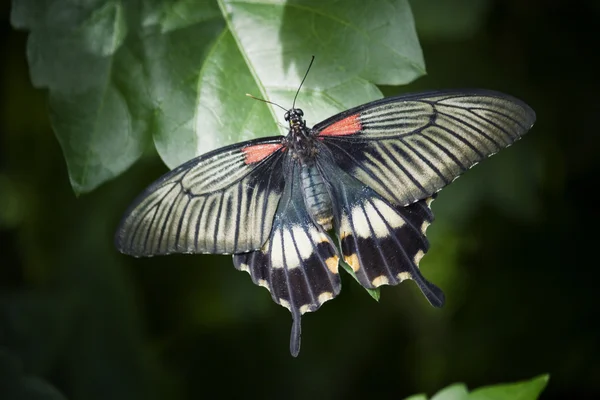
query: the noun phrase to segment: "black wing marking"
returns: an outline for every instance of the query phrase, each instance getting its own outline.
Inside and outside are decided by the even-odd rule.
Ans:
[[[225,147],[195,158],[169,172],[148,187],[134,202],[124,216],[117,231],[115,239],[116,246],[121,252],[136,256],[147,256],[174,253],[214,253],[221,254],[236,253],[259,249],[268,238],[276,208],[280,198],[284,183],[281,167],[283,156],[281,139],[277,137],[254,140]]]
[[[535,113],[529,106],[517,99],[497,92],[478,90],[430,92],[384,99],[348,110],[316,125],[313,129],[334,154],[337,164],[395,205],[407,205],[432,195],[483,159],[510,145],[528,131],[535,121]]]
[[[293,323],[290,345],[290,350],[293,356],[297,356],[300,349],[301,327],[300,323],[302,314],[315,311],[325,302],[337,296],[341,289],[340,278],[338,274],[339,259],[338,254],[328,235],[321,228],[313,222],[305,206],[301,185],[299,167],[292,161],[290,170],[286,172],[286,186],[274,220],[270,237],[261,250],[243,254],[234,255],[234,264],[237,269],[249,272],[254,283],[267,288],[275,302],[287,308],[292,313]]]
[[[326,172],[325,176],[332,177],[329,181],[334,208],[334,219],[344,260],[351,266],[362,286],[371,289],[384,285],[395,285],[407,279],[413,279],[432,305],[440,308],[444,303],[444,295],[442,291],[423,277],[417,265],[430,247],[426,238],[426,229],[433,220],[433,215],[429,207],[431,197],[405,207],[394,206],[373,190],[331,163],[322,160],[320,167]]]

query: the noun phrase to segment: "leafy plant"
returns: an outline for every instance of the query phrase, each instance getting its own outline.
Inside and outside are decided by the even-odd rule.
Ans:
[[[540,394],[547,384],[549,377],[548,375],[541,375],[530,380],[507,384],[501,384],[483,387],[469,392],[464,384],[460,383],[454,384],[440,391],[429,399],[432,400],[532,400],[537,399]],[[414,395],[405,400],[427,400],[426,395]]]
[[[30,31],[27,52],[33,85],[48,90],[51,122],[65,156],[73,189],[78,194],[89,192],[104,182],[117,176],[137,160],[152,142],[164,162],[171,168],[199,154],[232,142],[277,134],[282,111],[274,107],[245,97],[247,92],[289,108],[312,54],[316,56],[316,62],[298,100],[312,124],[336,112],[383,96],[376,85],[395,85],[408,83],[424,73],[424,62],[416,34],[412,14],[407,0],[371,3],[355,0],[345,2],[343,8],[335,3],[316,0],[274,1],[270,2],[225,0],[179,1],[151,0],[136,2],[101,0],[89,2],[40,0],[13,0],[12,26]]]

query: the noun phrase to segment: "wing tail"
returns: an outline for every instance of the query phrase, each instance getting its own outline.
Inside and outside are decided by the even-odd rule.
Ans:
[[[293,171],[278,208],[269,239],[261,249],[253,252],[234,255],[234,264],[237,269],[246,271],[251,275],[253,282],[268,289],[274,301],[288,309],[292,314],[293,322],[290,349],[293,356],[297,356],[300,349],[301,317],[304,313],[316,311],[321,305],[339,294],[341,287],[338,271],[339,259],[338,254],[328,235],[318,226],[314,224],[305,207],[299,182],[299,175]]]

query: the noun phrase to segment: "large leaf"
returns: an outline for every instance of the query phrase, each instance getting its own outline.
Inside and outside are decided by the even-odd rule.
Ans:
[[[12,12],[12,23],[16,27],[30,30],[27,52],[33,86],[47,88],[49,92],[50,118],[66,159],[73,188],[77,193],[89,190],[120,173],[139,157],[143,150],[145,125],[149,109],[145,101],[135,101],[138,92],[145,86],[140,59],[125,45],[128,27],[124,7],[119,1],[85,6],[73,1],[64,2],[45,0],[14,0]]]
[[[247,98],[245,94],[250,93],[281,104],[285,108],[289,108],[312,55],[317,58],[297,102],[311,124],[346,108],[381,97],[376,84],[405,84],[424,73],[424,62],[407,0],[382,2],[346,1],[342,6],[339,2],[311,0],[234,1],[220,0],[140,0],[132,3],[119,0],[99,0],[82,3],[75,0],[13,0],[12,26],[30,31],[27,50],[33,85],[48,90],[52,125],[64,152],[72,185],[76,193],[87,192],[121,173],[140,157],[152,139],[162,159],[171,167],[204,152],[236,141],[279,133],[283,110]]]

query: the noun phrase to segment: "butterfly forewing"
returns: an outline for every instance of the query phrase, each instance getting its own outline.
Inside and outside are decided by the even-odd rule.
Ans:
[[[321,139],[332,151],[339,166],[396,205],[407,205],[430,196],[455,179],[463,172],[485,158],[508,146],[521,137],[535,122],[535,114],[531,108],[519,100],[503,94],[489,91],[454,91],[450,92],[434,92],[383,99],[339,114],[315,126],[315,130]]]
[[[253,282],[268,289],[274,301],[290,310],[294,320],[290,345],[292,354],[298,355],[300,343],[300,319],[302,314],[315,311],[326,301],[336,296],[340,291],[340,278],[338,274],[339,259],[336,250],[329,237],[322,228],[314,223],[306,208],[301,187],[299,167],[292,159],[286,169],[286,187],[277,210],[270,237],[261,250],[244,254],[234,255],[234,264],[237,269],[246,271],[251,275]]]
[[[121,252],[136,256],[145,256],[174,253],[213,253],[222,254],[243,252],[260,248],[269,236],[273,219],[283,188],[284,182],[281,167],[283,152],[280,138],[268,138],[233,145],[209,153],[192,160],[171,171],[147,188],[128,210],[117,231],[116,246]]]

